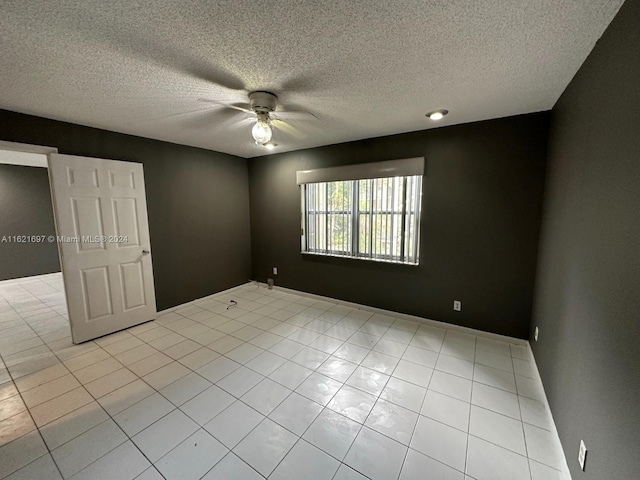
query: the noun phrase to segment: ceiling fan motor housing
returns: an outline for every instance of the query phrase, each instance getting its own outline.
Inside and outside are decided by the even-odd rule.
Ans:
[[[276,95],[269,92],[261,91],[256,91],[249,94],[250,105],[252,110],[258,114],[261,113],[266,113],[273,112],[276,107],[277,99]]]

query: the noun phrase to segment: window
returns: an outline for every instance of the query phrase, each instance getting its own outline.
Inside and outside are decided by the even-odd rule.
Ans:
[[[422,174],[378,178],[370,178],[302,183],[303,218],[302,251],[308,253],[349,257],[408,264],[419,264],[419,223],[420,219]]]

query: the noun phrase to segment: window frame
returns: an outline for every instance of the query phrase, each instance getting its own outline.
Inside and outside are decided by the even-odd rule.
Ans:
[[[420,246],[422,207],[422,198],[423,174],[416,174],[379,177],[352,178],[341,180],[334,180],[304,183],[300,183],[301,213],[301,254],[306,255],[324,256],[412,266],[420,266]],[[309,249],[309,233],[308,189],[310,185],[322,185],[326,185],[325,196],[325,210],[316,210],[314,214],[323,214],[325,218],[325,241],[326,249]],[[372,222],[376,215],[384,215],[391,219],[391,233],[389,238],[393,237],[393,225],[394,217],[399,215],[401,223],[400,230],[400,256],[395,256],[392,251],[388,254],[374,254],[372,243],[374,235]],[[347,250],[341,251],[329,250],[329,239],[328,234],[329,216],[332,212],[346,215],[350,215],[350,244]],[[373,210],[374,182],[381,180],[394,181],[398,177],[402,179],[401,186],[401,192],[397,192],[394,183],[391,196],[402,195],[402,211],[396,211],[393,204],[384,209]],[[351,212],[329,210],[328,203],[328,183],[344,181],[351,182]],[[361,228],[361,215],[368,215],[369,220],[368,235],[369,246],[368,251],[363,253],[360,248]],[[367,181],[370,189],[369,208],[362,210],[360,204],[360,189],[362,181]],[[408,257],[406,244],[410,242],[413,246],[413,256]],[[411,192],[407,191],[409,178],[412,178]],[[408,205],[408,198],[413,195],[413,205]],[[409,220],[412,216],[416,219],[412,222]]]

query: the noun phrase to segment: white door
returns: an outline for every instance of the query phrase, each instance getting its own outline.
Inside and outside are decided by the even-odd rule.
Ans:
[[[49,154],[49,171],[61,264],[65,287],[73,342],[79,343],[139,324],[156,318],[156,308],[144,181],[142,164],[57,154]]]

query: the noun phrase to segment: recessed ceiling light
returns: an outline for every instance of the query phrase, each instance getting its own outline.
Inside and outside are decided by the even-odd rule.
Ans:
[[[267,142],[269,143],[264,144],[264,147],[268,149],[268,150],[272,150],[278,145],[272,142]]]
[[[432,120],[436,121],[440,120],[446,115],[449,113],[448,110],[444,109],[438,109],[440,110],[435,110],[430,112],[426,114],[426,117],[430,118]]]

